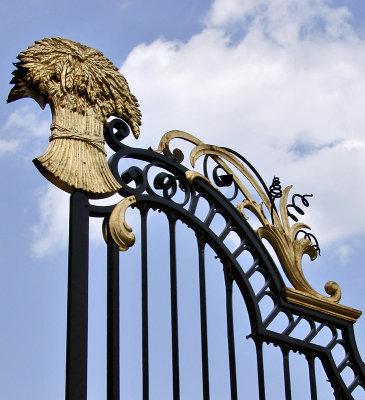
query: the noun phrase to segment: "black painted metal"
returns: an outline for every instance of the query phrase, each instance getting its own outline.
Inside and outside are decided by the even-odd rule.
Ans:
[[[263,353],[263,342],[261,339],[257,338],[255,339],[257,362],[258,377],[259,395],[259,399],[261,400],[265,400],[265,381],[264,374]]]
[[[77,192],[71,195],[70,204],[69,258],[68,281],[67,337],[66,358],[66,387],[65,394],[66,400],[87,400],[87,371],[88,305],[88,268],[89,224],[89,206],[88,199],[83,193]]]
[[[313,356],[311,355],[309,355],[306,357],[307,359],[309,371],[310,387],[311,396],[311,400],[317,400],[317,389],[316,385],[315,368],[315,360]]]
[[[237,400],[237,381],[236,370],[235,347],[234,337],[233,314],[232,298],[233,282],[233,277],[231,265],[227,262],[223,265],[224,272],[226,291],[226,303],[227,325],[228,350],[229,356],[230,383],[231,389],[231,400]]]
[[[149,400],[149,353],[148,330],[148,280],[147,257],[147,213],[148,211],[146,207],[140,207],[141,219],[141,240],[142,244],[141,249],[141,257],[142,295],[142,355],[143,377],[143,400]]]
[[[119,334],[119,248],[113,240],[109,232],[108,231],[107,242],[107,400],[119,400],[120,396],[120,378],[119,366],[120,362],[119,357],[119,343],[120,339]]]
[[[109,161],[110,168],[122,187],[118,194],[122,196],[135,195],[136,201],[135,205],[140,211],[141,223],[142,341],[142,391],[144,400],[149,400],[148,271],[148,259],[147,214],[157,209],[166,215],[169,223],[172,358],[173,398],[179,400],[181,391],[179,351],[178,308],[177,298],[176,221],[181,221],[196,233],[199,268],[200,328],[203,399],[208,400],[212,395],[208,360],[209,352],[207,316],[205,248],[209,245],[223,266],[226,294],[227,340],[229,360],[231,399],[238,399],[234,318],[232,307],[232,286],[236,285],[246,306],[251,328],[250,338],[255,342],[257,365],[247,367],[257,369],[258,397],[262,400],[269,395],[265,382],[263,344],[278,346],[282,350],[284,387],[286,399],[292,399],[292,389],[290,379],[290,354],[297,352],[307,359],[309,385],[312,400],[318,399],[315,360],[320,361],[332,387],[335,399],[352,399],[354,390],[358,388],[365,388],[365,369],[357,349],[352,323],[323,313],[286,302],[282,294],[285,285],[276,266],[259,238],[230,202],[238,196],[237,186],[233,192],[233,196],[228,199],[203,180],[195,180],[191,185],[185,178],[186,168],[178,162],[183,159],[178,151],[165,155],[158,154],[153,151],[128,147],[119,141],[128,135],[128,126],[122,120],[115,120],[105,128],[105,139],[115,153]],[[91,205],[86,195],[77,191],[71,196],[67,350],[66,381],[66,400],[87,400],[87,342],[88,288],[88,231],[89,217],[108,218],[114,207]],[[120,398],[119,377],[119,259],[117,247],[108,235],[107,245],[108,293],[107,400],[116,400]],[[213,169],[213,181],[220,187],[235,185],[230,177],[218,173],[218,169]],[[234,251],[230,251],[224,241],[232,231],[238,236],[240,242]],[[309,323],[310,331],[305,338],[295,337],[295,330],[302,322]],[[197,214],[198,203],[202,199],[208,202],[209,210],[203,221]],[[262,318],[261,305],[265,298],[271,298],[273,307],[266,317]],[[263,276],[265,282],[262,288],[255,293],[251,284],[252,279],[258,275]],[[339,345],[346,351],[343,360],[336,364],[332,353]],[[212,227],[211,222],[218,213],[226,223],[220,231]],[[279,331],[271,324],[283,315],[288,319],[287,326]],[[239,256],[246,253],[252,257],[252,264],[243,268],[239,261]],[[345,383],[342,372],[348,367],[355,373],[353,382]],[[315,341],[325,329],[332,334],[326,343],[319,344]],[[136,164],[123,169],[120,165],[124,159],[134,160]],[[204,168],[208,176],[209,172],[205,159]]]
[[[205,263],[204,253],[205,247],[204,235],[198,235],[197,238],[198,249],[199,265],[199,281],[200,303],[201,335],[202,357],[202,370],[203,392],[203,396],[204,400],[209,400],[210,396],[209,381],[209,373],[208,350],[207,323],[206,295]]]
[[[283,357],[284,379],[285,391],[285,398],[286,400],[290,400],[292,399],[291,392],[290,375],[289,358],[289,351],[288,346],[285,346],[281,348]]]
[[[177,291],[176,251],[176,215],[172,212],[168,214],[170,241],[170,268],[171,302],[171,319],[172,341],[172,359],[173,381],[173,400],[180,400],[180,388],[179,365],[179,350],[178,327],[178,314]]]

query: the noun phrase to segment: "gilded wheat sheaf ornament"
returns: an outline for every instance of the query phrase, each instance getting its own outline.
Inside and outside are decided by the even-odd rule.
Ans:
[[[127,82],[114,65],[99,51],[70,40],[55,37],[40,40],[18,55],[19,62],[15,63],[16,69],[13,73],[14,77],[11,82],[14,86],[9,94],[8,102],[28,97],[33,98],[44,109],[46,103],[50,105],[52,116],[50,143],[45,153],[34,160],[35,165],[45,177],[61,189],[71,193],[75,190],[83,190],[91,197],[107,197],[120,189],[120,185],[111,173],[106,160],[106,153],[104,146],[103,127],[110,115],[122,117],[131,127],[134,136],[138,139],[141,122],[141,114],[137,100],[130,90]]]

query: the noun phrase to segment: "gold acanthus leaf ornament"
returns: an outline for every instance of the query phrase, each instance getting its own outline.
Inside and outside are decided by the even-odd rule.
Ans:
[[[55,185],[71,194],[74,190],[83,190],[91,197],[106,197],[116,192],[121,187],[112,174],[106,161],[106,152],[104,148],[103,127],[110,115],[122,117],[130,126],[134,136],[138,139],[141,122],[141,114],[137,100],[130,91],[127,81],[114,65],[99,51],[67,39],[54,37],[40,40],[18,55],[19,62],[15,63],[16,69],[13,73],[14,76],[10,83],[14,85],[8,97],[8,102],[29,97],[35,99],[42,109],[49,103],[52,114],[51,134],[49,146],[44,154],[33,161],[42,174]]]
[[[109,218],[109,230],[112,237],[114,241],[118,246],[120,251],[125,251],[134,245],[135,241],[135,237],[132,232],[132,228],[126,223],[125,216],[126,210],[136,202],[136,198],[132,195],[125,198],[120,201],[114,208]],[[104,240],[107,242],[107,231],[105,226],[103,229]]]
[[[248,219],[245,210],[251,211],[258,219],[261,225],[256,231],[257,235],[262,239],[266,239],[274,250],[287,277],[294,288],[283,288],[284,295],[288,301],[342,318],[353,322],[361,315],[360,311],[338,304],[341,297],[341,289],[335,281],[326,282],[325,291],[329,296],[322,295],[312,288],[304,275],[302,267],[302,258],[306,254],[314,261],[317,257],[317,248],[309,238],[310,234],[299,239],[298,233],[304,229],[309,230],[308,226],[300,222],[295,223],[291,226],[289,222],[287,203],[291,185],[285,188],[280,199],[280,212],[276,210],[271,199],[259,180],[243,162],[240,158],[227,149],[212,145],[208,145],[186,132],[175,130],[166,133],[161,139],[157,150],[171,156],[170,143],[173,139],[182,139],[194,145],[190,153],[190,162],[193,168],[200,156],[209,157],[232,178],[236,187],[243,196],[243,201],[237,204],[237,209],[246,220]],[[191,181],[197,178],[206,180],[208,177],[192,171],[187,171],[187,178]],[[261,201],[257,203],[247,186],[242,182],[242,178],[247,181]],[[267,212],[270,216],[270,220],[266,217]]]

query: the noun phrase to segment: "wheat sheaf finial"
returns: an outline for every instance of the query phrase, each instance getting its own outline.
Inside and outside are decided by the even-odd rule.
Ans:
[[[72,193],[75,189],[83,190],[94,197],[105,197],[117,191],[121,187],[111,173],[106,162],[106,155],[104,147],[103,126],[109,116],[114,115],[121,117],[129,124],[135,137],[138,138],[140,132],[141,114],[137,100],[130,91],[127,81],[114,65],[99,51],[67,39],[55,37],[40,40],[18,55],[19,62],[15,63],[16,69],[13,73],[14,77],[10,83],[14,85],[8,97],[8,103],[21,98],[30,97],[37,101],[43,109],[48,102],[51,108],[53,120],[51,127],[52,133],[49,146],[44,155],[34,160],[35,165],[50,181],[62,189]]]

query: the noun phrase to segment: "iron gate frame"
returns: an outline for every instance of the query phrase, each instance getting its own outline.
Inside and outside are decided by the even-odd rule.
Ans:
[[[170,234],[171,302],[173,377],[173,399],[179,399],[179,384],[178,331],[176,285],[176,248],[174,228],[177,219],[186,224],[196,233],[199,257],[203,400],[209,399],[209,386],[204,255],[204,249],[207,243],[215,251],[223,266],[226,289],[227,327],[229,354],[231,399],[237,400],[237,389],[232,306],[232,285],[235,281],[246,304],[252,331],[249,336],[254,342],[256,347],[259,393],[260,400],[265,400],[265,383],[262,348],[264,343],[276,345],[282,350],[286,400],[291,399],[289,352],[294,351],[304,355],[308,364],[311,399],[317,400],[317,393],[315,371],[315,358],[320,359],[332,387],[335,399],[353,399],[351,393],[359,386],[365,389],[365,369],[357,348],[353,328],[353,322],[299,305],[288,302],[283,294],[284,282],[278,269],[260,238],[233,205],[205,179],[188,180],[186,176],[187,168],[180,163],[179,153],[164,155],[154,151],[130,147],[120,142],[129,135],[128,125],[120,119],[114,119],[104,129],[105,140],[114,152],[108,163],[114,176],[123,188],[118,192],[124,199],[130,199],[130,205],[138,209],[141,215],[142,318],[143,398],[147,400],[149,396],[148,327],[147,231],[146,224],[147,214],[150,209],[163,211],[168,218]],[[101,206],[90,204],[88,195],[81,191],[75,191],[70,198],[69,260],[66,374],[66,400],[87,400],[88,280],[89,246],[89,217],[104,218],[104,235],[107,245],[107,400],[116,400],[120,399],[119,363],[119,249],[110,232],[109,219],[116,206]],[[166,170],[150,184],[146,171],[134,166],[120,173],[118,169],[119,161],[125,158],[142,161]],[[249,276],[258,270],[265,276],[265,284],[262,290],[255,294],[249,282]],[[280,333],[267,328],[281,311],[288,317],[288,326]],[[302,340],[289,336],[301,320],[307,321],[311,328],[310,333]],[[248,250],[255,260],[250,269],[244,273],[236,259],[241,252]],[[208,227],[216,212],[224,217],[227,225],[219,236]],[[266,295],[271,297],[275,305],[273,310],[263,321],[258,303]],[[242,242],[232,254],[223,242],[230,231],[237,232]],[[332,339],[325,347],[311,342],[325,326],[332,331]],[[200,197],[205,197],[211,208],[203,222],[194,213]],[[342,362],[336,365],[331,352],[336,344],[343,346],[346,353]],[[347,366],[353,370],[355,378],[351,384],[346,385],[340,374]],[[182,204],[175,203],[170,193],[179,187],[186,194]]]

